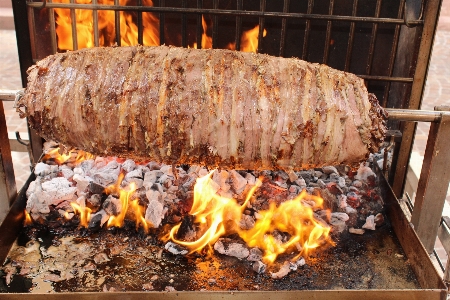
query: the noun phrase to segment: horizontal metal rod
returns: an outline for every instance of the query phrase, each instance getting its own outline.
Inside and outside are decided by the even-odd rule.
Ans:
[[[361,17],[353,16],[327,15],[317,14],[295,13],[280,12],[260,11],[231,10],[196,8],[161,7],[141,6],[126,6],[84,4],[58,3],[28,2],[27,5],[34,8],[40,8],[44,7],[51,8],[81,9],[96,10],[132,11],[148,12],[169,13],[202,14],[236,16],[272,17],[287,18],[293,18],[315,20],[337,21],[360,22],[392,24],[397,24],[401,25],[405,24],[405,19],[389,18]],[[423,26],[424,22],[423,20],[416,20],[414,21],[408,21],[408,25],[419,26]]]
[[[14,90],[4,89],[0,89],[0,100],[3,101],[15,101],[16,99],[17,94],[24,90],[22,89]]]
[[[394,77],[386,76],[368,75],[356,75],[359,77],[366,80],[382,81],[397,82],[404,82],[406,83],[413,82],[413,78],[407,77]]]
[[[420,110],[400,109],[386,108],[385,110],[387,111],[389,120],[403,121],[424,122],[439,122],[441,119],[441,114],[446,112],[434,111]]]

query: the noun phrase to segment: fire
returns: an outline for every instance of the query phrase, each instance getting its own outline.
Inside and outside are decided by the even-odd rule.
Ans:
[[[93,11],[89,10],[76,9],[75,12],[77,39],[77,45],[79,49],[94,47],[94,34]],[[56,31],[58,39],[58,48],[61,50],[73,50],[72,27],[72,19],[69,9],[55,8],[56,18]],[[98,24],[99,44],[102,46],[112,46],[117,42],[115,39],[115,15],[114,11],[98,10]],[[120,26],[121,46],[138,45],[138,29],[136,23],[136,14],[129,12],[120,12]],[[142,12],[143,36],[143,44],[149,46],[159,45],[159,20],[152,13],[146,12]],[[129,5],[135,5],[135,0],[120,0],[120,5],[124,6]],[[97,4],[110,5],[114,5],[114,0],[99,0]],[[79,4],[91,4],[93,0],[76,0],[75,2]],[[143,6],[153,6],[152,0],[143,0]],[[70,0],[54,0],[55,3],[70,3]]]
[[[309,195],[304,191],[295,199],[286,201],[278,206],[272,203],[267,211],[260,211],[261,218],[257,220],[253,228],[248,230],[243,230],[238,226],[243,213],[259,184],[255,185],[248,194],[244,203],[240,205],[233,199],[219,196],[211,181],[212,172],[198,180],[194,188],[194,201],[190,214],[196,217],[195,222],[199,223],[203,232],[202,236],[195,241],[189,242],[179,240],[175,237],[181,224],[174,226],[167,237],[175,242],[188,248],[192,252],[199,251],[207,246],[211,247],[222,235],[236,233],[251,247],[258,247],[264,251],[264,261],[268,263],[274,262],[277,256],[291,249],[299,251],[297,257],[303,254],[307,254],[310,250],[316,248],[325,243],[333,243],[329,237],[330,227],[314,217],[314,209],[322,208],[322,198]],[[288,234],[290,237],[286,242],[278,241],[274,234],[276,231]]]
[[[77,39],[77,45],[78,49],[94,47],[94,33],[93,10],[75,9]],[[72,23],[72,17],[69,9],[55,8],[56,20],[56,32],[58,39],[58,48],[60,51],[67,50],[73,50]],[[115,12],[106,10],[98,10],[98,33],[100,46],[112,46],[117,43],[116,39],[115,24]],[[138,44],[138,30],[136,13],[133,12],[119,11],[120,29],[120,46],[133,46]],[[159,19],[153,13],[147,12],[142,12],[143,36],[143,45],[150,46],[156,46],[160,45]],[[259,25],[251,29],[243,32],[241,38],[241,51],[246,52],[257,52],[258,45]],[[208,30],[208,24],[202,14],[202,26],[203,30],[201,44],[201,49],[207,49],[212,48],[212,37],[207,34]],[[119,0],[120,6],[136,5],[136,0]],[[114,0],[98,0],[98,4],[109,5],[114,5]],[[91,4],[93,0],[75,0],[75,3],[82,4]],[[143,6],[153,6],[152,0],[143,0]],[[226,49],[235,50],[235,43],[229,43]],[[54,0],[55,3],[70,3],[70,0]],[[189,47],[194,48],[198,47],[197,43],[194,43]],[[263,36],[266,36],[267,32],[264,28]]]
[[[72,207],[75,213],[78,213],[80,217],[80,225],[83,227],[88,227],[89,222],[91,214],[91,209],[85,206],[86,205],[81,205],[75,202],[71,202],[70,204]]]
[[[256,53],[258,48],[259,26],[258,24],[256,27],[247,31],[244,31],[241,37],[241,47],[240,51],[247,52],[251,52]],[[237,49],[235,43],[230,43],[227,48],[233,50]],[[264,38],[267,34],[267,30],[265,28],[263,31],[263,36]]]
[[[61,165],[65,163],[66,162],[70,162],[76,165],[80,163],[85,160],[93,159],[94,157],[95,156],[87,152],[80,150],[71,150],[67,153],[60,153],[60,148],[58,147],[59,148],[54,148],[46,152],[46,153],[42,160],[44,161],[52,159],[53,160],[59,165]]]
[[[24,215],[25,217],[24,222],[24,226],[27,226],[32,224],[33,222],[31,217],[29,213],[25,210],[24,211]]]

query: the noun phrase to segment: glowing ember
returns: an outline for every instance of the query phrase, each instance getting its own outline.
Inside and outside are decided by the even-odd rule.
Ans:
[[[194,201],[190,214],[196,217],[195,222],[199,223],[203,233],[201,237],[194,242],[179,241],[175,237],[181,224],[174,226],[167,237],[175,242],[188,248],[192,252],[199,251],[207,246],[211,247],[223,234],[237,233],[251,247],[258,247],[264,251],[264,261],[268,263],[274,262],[277,256],[291,249],[296,249],[299,253],[296,258],[303,254],[307,255],[308,251],[326,243],[334,244],[329,237],[330,227],[326,224],[315,218],[313,209],[318,209],[322,207],[322,198],[309,195],[304,191],[295,199],[286,201],[278,206],[272,202],[268,211],[260,211],[261,218],[257,220],[253,228],[248,230],[240,229],[239,224],[243,212],[260,182],[253,187],[248,194],[244,203],[240,206],[234,199],[222,197],[216,194],[217,190],[211,179],[212,173],[198,179],[194,189]],[[274,235],[275,231],[286,233],[291,237],[285,242],[276,239]]]
[[[25,214],[24,222],[24,226],[27,226],[32,224],[33,222],[31,217],[29,213],[25,210],[24,211],[24,216]]]

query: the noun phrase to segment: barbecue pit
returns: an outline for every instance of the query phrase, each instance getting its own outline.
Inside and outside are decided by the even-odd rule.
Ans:
[[[407,1],[386,4],[379,0],[366,5],[354,1],[351,5],[330,1],[319,2],[309,1],[303,8],[289,1],[276,4],[266,1],[237,1],[183,1],[175,4],[170,1],[155,1],[153,6],[144,6],[140,3],[128,6],[119,6],[117,2],[106,6],[97,3],[87,4],[42,2],[14,3],[16,23],[22,26],[16,26],[23,79],[25,78],[25,71],[33,62],[59,50],[57,40],[53,10],[66,7],[72,16],[76,15],[76,8],[92,10],[94,29],[98,24],[99,11],[114,10],[116,28],[120,27],[120,11],[132,12],[138,28],[137,40],[142,43],[144,39],[143,19],[146,11],[158,16],[160,29],[159,42],[188,47],[194,40],[200,48],[203,33],[202,14],[209,16],[212,47],[218,48],[233,41],[236,49],[240,49],[242,32],[258,24],[258,52],[284,56],[297,56],[313,62],[321,62],[356,74],[367,80],[368,88],[376,94],[383,106],[409,110],[391,110],[390,128],[399,130],[403,137],[393,148],[393,161],[390,169],[386,168],[389,180],[386,197],[394,199],[389,214],[394,228],[408,258],[413,261],[415,271],[423,288],[442,289],[442,284],[428,286],[425,279],[430,275],[435,283],[439,281],[433,273],[431,265],[423,269],[426,276],[419,270],[420,260],[412,254],[405,243],[405,235],[414,241],[414,234],[400,209],[395,206],[396,199],[402,194],[405,179],[407,162],[410,154],[415,123],[401,121],[431,121],[437,136],[443,132],[447,117],[446,113],[411,111],[420,107],[430,53],[440,5],[440,1],[413,2]],[[35,160],[40,156],[41,146],[39,138],[31,135],[32,148]],[[420,213],[415,210],[415,225],[426,222],[424,218],[434,212]],[[304,295],[314,295],[320,297],[329,297],[332,291],[322,292],[305,292]],[[72,49],[78,48],[77,31],[72,31]],[[94,30],[93,39],[95,47],[100,44],[99,30]],[[425,246],[430,251],[430,239],[426,240],[425,234],[420,234]],[[426,189],[416,200],[427,199]],[[443,291],[437,291],[432,295],[443,298]],[[279,296],[282,292],[269,292],[265,295]],[[419,255],[424,261],[428,260],[426,252]],[[367,296],[380,291],[363,291]],[[2,228],[5,223],[12,229],[14,223],[4,221]],[[355,45],[364,45],[357,52]],[[224,33],[233,32],[231,39]],[[412,292],[421,294],[427,291],[420,290]],[[395,193],[390,195],[389,184]],[[431,161],[432,172],[436,160]],[[439,207],[434,207],[435,211],[440,214]],[[439,137],[434,142],[439,147]],[[117,43],[121,45],[121,39],[116,38]],[[264,38],[264,29],[269,32]],[[425,186],[429,180],[424,179]]]

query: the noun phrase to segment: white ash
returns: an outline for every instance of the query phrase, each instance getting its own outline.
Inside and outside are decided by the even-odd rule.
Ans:
[[[299,267],[304,266],[306,263],[305,259],[302,257],[297,260],[293,262],[291,260],[290,264],[290,268],[292,271],[296,271]]]
[[[361,164],[357,172],[357,174],[355,177],[355,179],[365,181],[371,176],[372,176],[376,177],[375,173],[372,170],[367,164],[368,163],[361,163]]]
[[[285,262],[281,267],[279,271],[274,273],[270,272],[272,278],[275,279],[280,279],[284,277],[288,274],[289,274],[291,270],[291,266],[290,262]]]
[[[142,289],[144,290],[151,291],[149,290],[154,290],[154,288],[152,284],[153,283],[144,283]]]
[[[256,177],[250,173],[247,173],[245,177],[246,181],[247,179],[247,184],[253,186],[256,184]]]
[[[367,216],[365,224],[362,227],[362,228],[370,230],[376,230],[375,217],[374,215]]]
[[[344,209],[346,209],[348,206],[347,201],[347,197],[344,195],[339,195],[338,198],[339,204],[339,208]]]
[[[365,231],[364,229],[355,228],[351,227],[350,229],[349,227],[349,233],[360,235],[362,235],[366,232]]]
[[[112,195],[109,195],[102,205],[102,207],[107,214],[116,216],[120,214],[122,209],[122,204],[120,200]]]
[[[92,196],[86,200],[91,204],[91,205],[95,207],[99,207],[102,203],[101,202],[101,195],[99,194],[92,194],[94,195],[90,195]]]
[[[45,177],[46,176],[50,176],[55,177],[58,172],[59,169],[57,165],[49,165],[42,162],[40,162],[36,164],[34,170],[34,174],[37,176]]]
[[[177,290],[172,286],[166,286],[164,290],[168,292],[174,292]]]
[[[135,184],[137,189],[141,188],[143,185],[144,177],[141,169],[136,169],[129,172],[125,175],[124,182],[126,184],[122,184],[126,186],[127,186],[132,183],[134,183]]]
[[[248,257],[249,255],[249,250],[243,245],[239,243],[234,242],[230,242],[226,239],[221,238],[214,244],[214,248],[218,253],[239,258],[239,259],[243,259]]]
[[[338,212],[334,212],[332,213],[331,214],[331,218],[330,223],[333,227],[336,232],[341,233],[347,228],[346,221],[349,220],[349,216],[345,213]]]
[[[169,252],[175,255],[184,255],[188,254],[189,251],[181,246],[170,241],[165,244],[165,249]]]
[[[122,163],[121,168],[127,172],[128,173],[136,169],[136,163],[131,159],[127,159],[126,161]]]
[[[76,173],[73,177],[73,180],[77,183],[76,187],[78,191],[83,192],[85,192],[87,189],[89,185],[93,180],[92,178],[88,176],[84,176],[77,174]]]
[[[228,184],[229,177],[229,173],[227,171],[223,170],[219,171],[220,170],[215,170],[212,177],[212,180],[220,186],[220,188],[223,192],[227,192],[230,190],[231,186],[232,185]]]
[[[59,167],[59,171],[62,175],[64,178],[69,179],[73,177],[75,173],[74,172],[71,168],[66,165],[62,165],[60,166]]]
[[[323,173],[328,175],[333,173],[335,174],[339,174],[338,169],[337,171],[336,167],[332,166],[326,166],[322,167],[322,169]]]
[[[115,160],[110,160],[105,166],[103,161],[97,164],[97,158],[96,160],[96,164],[88,173],[93,179],[97,183],[103,186],[107,186],[116,182],[120,173],[120,167],[119,163]]]
[[[249,251],[249,256],[247,258],[248,261],[260,261],[262,259],[263,253],[259,248],[251,248]]]
[[[154,228],[158,228],[161,223],[165,213],[164,207],[162,203],[157,200],[150,200],[145,215],[145,220],[151,224]]]
[[[252,266],[252,268],[256,273],[261,274],[265,272],[267,267],[267,265],[260,261],[255,261]]]

